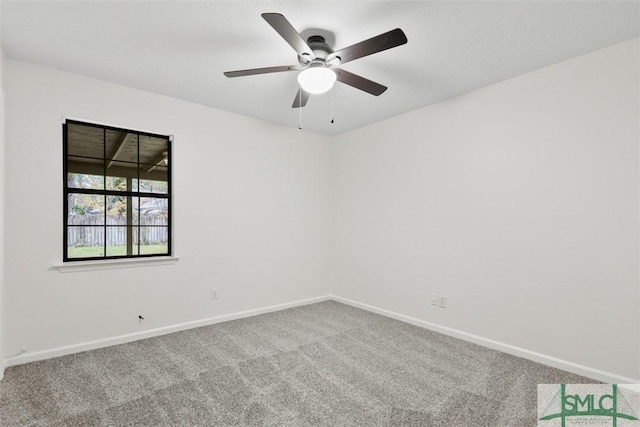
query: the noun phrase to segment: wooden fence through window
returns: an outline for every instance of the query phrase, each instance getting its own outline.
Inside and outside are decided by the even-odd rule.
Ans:
[[[107,246],[125,246],[127,242],[127,220],[125,216],[107,216],[105,228],[105,219],[103,215],[72,215],[68,216],[67,239],[68,247],[81,247],[104,246],[106,237]],[[168,240],[168,227],[167,218],[163,215],[141,215],[138,221],[133,222],[133,245],[141,244],[145,245],[154,244],[166,244]]]

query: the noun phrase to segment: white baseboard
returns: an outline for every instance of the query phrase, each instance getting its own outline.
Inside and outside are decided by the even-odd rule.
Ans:
[[[4,368],[16,365],[92,350],[122,344],[153,337],[190,329],[258,315],[330,300],[330,295],[308,299],[229,314],[149,330],[81,343],[46,350],[22,353],[16,356],[4,359]],[[0,370],[0,379],[2,379],[4,369]]]
[[[235,313],[139,332],[40,351],[26,352],[11,358],[4,359],[3,364],[5,368],[11,366],[102,348],[189,329],[248,317],[329,300],[333,300],[427,329],[509,354],[607,383],[622,384],[639,384],[640,380],[626,377],[578,364],[483,337],[400,314],[377,307],[355,301],[335,295],[329,295]],[[2,379],[4,369],[0,369],[0,380]]]
[[[335,295],[331,295],[331,299],[351,306],[375,313],[446,335],[526,359],[583,376],[606,383],[617,384],[640,384],[640,379],[633,379],[571,362],[497,341],[451,328],[428,322],[380,308],[341,297]]]

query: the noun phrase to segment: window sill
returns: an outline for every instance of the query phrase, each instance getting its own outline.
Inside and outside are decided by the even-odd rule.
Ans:
[[[62,273],[66,273],[86,271],[140,267],[144,267],[160,265],[171,265],[176,263],[179,259],[179,257],[171,256],[165,257],[133,258],[104,260],[68,262],[61,264],[57,264],[52,267]]]

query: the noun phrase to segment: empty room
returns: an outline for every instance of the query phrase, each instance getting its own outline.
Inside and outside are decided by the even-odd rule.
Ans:
[[[573,425],[640,427],[640,1],[120,1],[34,1],[0,0],[0,426],[526,426],[561,427]]]

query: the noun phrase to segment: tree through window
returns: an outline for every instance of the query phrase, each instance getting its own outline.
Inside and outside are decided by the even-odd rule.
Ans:
[[[67,120],[63,126],[64,146],[64,261],[73,261],[95,259],[171,255],[171,149],[169,136]]]

